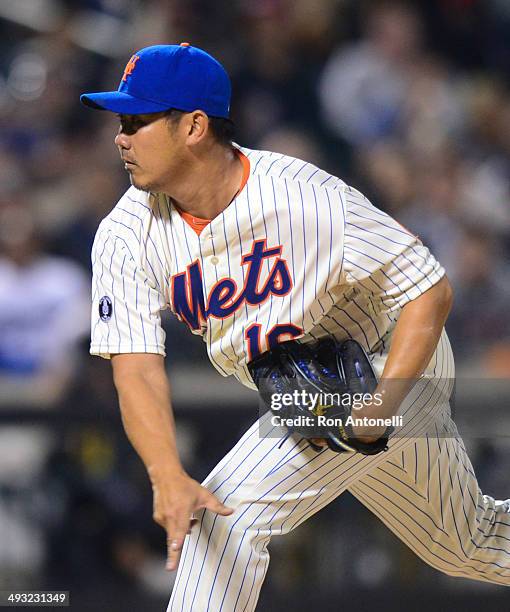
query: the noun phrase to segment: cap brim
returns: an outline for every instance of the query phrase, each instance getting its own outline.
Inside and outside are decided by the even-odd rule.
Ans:
[[[81,94],[80,99],[81,103],[88,107],[100,110],[105,110],[121,114],[143,114],[159,112],[169,110],[168,105],[145,100],[137,98],[123,92],[115,91],[109,92],[93,93]]]

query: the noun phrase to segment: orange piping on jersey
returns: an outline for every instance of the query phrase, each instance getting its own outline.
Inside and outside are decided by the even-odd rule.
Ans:
[[[242,165],[243,169],[243,174],[241,183],[238,191],[234,197],[234,199],[241,193],[245,186],[249,178],[250,172],[250,162],[247,156],[244,155],[241,150],[236,149],[236,153],[237,153]]]
[[[194,216],[189,213],[179,210],[179,213],[184,221],[195,231],[198,236],[206,226],[209,224],[211,220],[199,218]]]
[[[177,209],[183,220],[199,235],[202,231],[211,221],[210,219],[205,219],[196,217],[186,212]],[[250,161],[240,150],[236,149],[235,151],[238,156],[243,168],[243,173],[240,186],[232,201],[242,192],[249,178],[250,172]]]

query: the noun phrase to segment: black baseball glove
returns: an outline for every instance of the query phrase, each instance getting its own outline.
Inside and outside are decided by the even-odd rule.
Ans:
[[[311,442],[312,438],[325,438],[330,449],[336,452],[358,452],[368,455],[376,454],[387,449],[388,437],[393,428],[388,428],[383,436],[371,444],[356,440],[349,419],[356,399],[359,404],[362,394],[372,395],[377,385],[377,379],[371,364],[363,348],[355,340],[348,340],[339,345],[334,338],[325,338],[314,344],[305,344],[294,341],[285,342],[255,358],[247,366],[266,406],[281,419],[290,433],[296,432],[306,438],[315,450],[323,450]]]

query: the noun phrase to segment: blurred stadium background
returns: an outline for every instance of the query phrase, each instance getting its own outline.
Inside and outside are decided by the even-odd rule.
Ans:
[[[422,237],[447,269],[457,296],[448,325],[460,376],[478,381],[510,377],[510,91],[510,2],[506,0],[429,0],[405,2],[330,0],[0,0],[0,589],[68,589],[75,611],[165,610],[173,577],[164,571],[164,534],[151,520],[151,492],[143,467],[123,434],[108,362],[88,357],[90,248],[97,225],[128,185],[113,142],[117,119],[79,106],[79,92],[115,88],[133,50],[150,44],[188,42],[215,54],[231,73],[234,88],[233,113],[241,145],[283,152],[312,161],[355,185],[380,206]],[[271,545],[273,560],[258,609],[263,611],[300,610],[380,610],[509,610],[509,593],[501,587],[448,578],[426,567],[347,494],[296,531]],[[256,416],[255,395],[218,376],[207,362],[204,345],[172,318],[164,318],[182,456],[189,472],[202,479]],[[483,489],[499,498],[510,497],[510,422],[503,412],[496,434],[466,439]],[[456,410],[464,416],[496,407],[508,410],[508,395],[487,399],[481,383],[468,393],[459,388]]]

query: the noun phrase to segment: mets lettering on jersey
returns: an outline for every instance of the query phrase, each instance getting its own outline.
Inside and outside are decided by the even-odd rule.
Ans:
[[[339,179],[310,164],[281,154],[238,149],[249,161],[249,177],[243,190],[232,203],[197,235],[165,194],[149,194],[131,187],[99,227],[93,250],[94,293],[91,352],[106,357],[117,352],[150,352],[165,354],[164,333],[160,324],[160,311],[168,307],[197,334],[203,335],[212,364],[224,375],[234,374],[243,384],[253,387],[246,365],[253,356],[284,340],[301,337],[305,342],[329,334],[341,339],[354,337],[370,352],[383,351],[400,307],[432,286],[445,272],[419,240]],[[109,320],[99,318],[99,300],[106,295],[113,301]]]
[[[204,323],[209,316],[220,319],[228,317],[241,308],[245,302],[251,305],[259,305],[263,303],[271,296],[284,296],[291,290],[292,280],[285,260],[280,257],[282,250],[281,246],[266,250],[266,239],[254,241],[251,252],[241,258],[241,265],[247,265],[247,269],[244,286],[239,293],[235,280],[229,277],[223,278],[213,285],[207,297],[207,305],[204,300],[203,287],[203,278],[200,260],[196,260],[188,267],[186,272],[174,275],[171,280],[172,308],[175,314],[186,321],[192,329],[198,329],[201,319]],[[273,260],[272,266],[263,283],[259,288],[260,279],[262,272],[262,264],[265,259]]]
[[[130,188],[99,227],[93,249],[92,353],[108,358],[117,353],[165,353],[165,337],[159,313],[167,307],[205,341],[209,358],[222,375],[235,375],[243,384],[255,388],[247,365],[256,354],[292,337],[308,343],[324,336],[358,340],[380,376],[390,355],[399,372],[420,372],[438,334],[440,338],[425,370],[395,411],[391,392],[380,413],[356,414],[355,418],[382,419],[392,413],[400,433],[389,437],[387,452],[370,455],[315,450],[296,434],[275,437],[271,411],[261,416],[204,480],[200,494],[195,484],[174,488],[172,453],[166,444],[152,445],[154,423],[161,425],[159,440],[172,436],[171,425],[160,415],[170,409],[167,401],[133,376],[119,376],[118,388],[127,431],[132,426],[136,439],[151,437],[152,453],[146,458],[147,443],[135,444],[150,472],[164,474],[155,478],[155,507],[167,528],[170,557],[180,552],[180,521],[189,524],[191,509],[197,523],[186,535],[167,612],[254,612],[269,563],[268,545],[272,536],[287,534],[347,489],[424,560],[447,574],[510,585],[510,502],[483,495],[450,413],[449,398],[453,387],[454,359],[442,324],[449,302],[447,281],[438,285],[445,271],[422,243],[392,218],[372,205],[361,193],[313,165],[284,155],[235,147],[244,172],[240,190],[222,212],[209,221],[179,210],[170,196]],[[138,114],[173,108],[190,111],[199,108],[212,117],[227,117],[230,100],[230,79],[219,63],[201,50],[184,44],[141,49],[127,64],[119,91],[87,94],[81,99],[109,110]],[[204,168],[233,168],[215,147],[203,147],[203,164],[192,164],[182,184],[200,180],[204,188],[203,197],[217,190]],[[161,359],[115,358],[115,364],[134,363],[143,380],[148,369],[162,383]],[[124,127],[117,138],[120,150],[149,143],[152,128],[129,139]],[[202,199],[189,194],[183,208],[205,211]],[[399,320],[401,309],[436,285],[428,297],[407,308]],[[152,470],[155,453],[160,463],[170,461],[168,468]],[[175,195],[176,186],[161,180],[162,189]],[[208,130],[200,131],[195,142],[208,142]],[[410,341],[418,348],[408,360]]]

